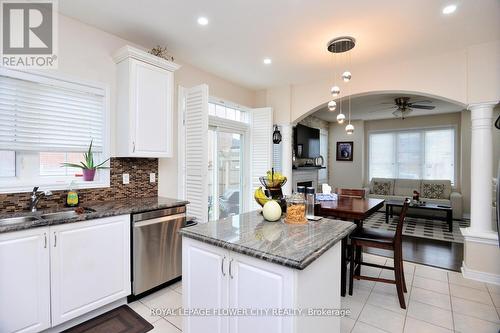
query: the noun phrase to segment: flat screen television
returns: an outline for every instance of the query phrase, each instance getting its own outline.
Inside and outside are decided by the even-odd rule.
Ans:
[[[310,159],[318,157],[320,154],[320,130],[299,124],[294,128],[294,146],[295,156],[298,158],[310,158]]]

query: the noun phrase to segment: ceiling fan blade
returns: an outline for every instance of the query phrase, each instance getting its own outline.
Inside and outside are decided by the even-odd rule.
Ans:
[[[410,104],[409,107],[418,109],[422,109],[431,110],[435,109],[435,106],[421,105]]]
[[[398,108],[395,106],[391,108],[389,108],[375,109],[368,112],[371,113],[385,112],[389,112],[391,111],[395,108]]]
[[[413,101],[409,103],[412,104],[416,104],[423,103],[430,104],[434,102],[430,100],[419,100],[417,101]]]

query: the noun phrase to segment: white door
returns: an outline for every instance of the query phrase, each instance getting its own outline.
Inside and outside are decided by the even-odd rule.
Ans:
[[[285,267],[265,262],[261,260],[242,255],[231,253],[230,266],[229,293],[230,295],[230,308],[253,309],[260,309],[264,303],[267,309],[288,309],[293,308],[293,274]],[[292,332],[292,317],[278,316],[271,316],[251,316],[247,317],[239,316],[230,317],[230,333],[237,333],[273,332],[277,333],[282,332]]]
[[[8,233],[0,234],[0,332],[38,332],[50,327],[50,275],[48,233],[50,228],[46,227]]]
[[[134,136],[133,141],[133,156],[141,156],[172,157],[172,107],[173,73],[161,68],[135,60],[131,60],[132,70],[132,82],[133,86],[131,90],[132,94],[131,103],[132,114],[131,125],[131,132]]]
[[[124,215],[52,227],[50,231],[51,241],[51,286],[52,308],[52,325],[54,326],[119,299],[130,294],[131,285],[130,276],[130,215]]]
[[[207,179],[208,169],[208,85],[200,85],[187,89],[183,89],[184,93],[184,104],[183,108],[185,141],[184,153],[185,159],[184,171],[185,199],[191,203],[187,207],[187,214],[196,217],[200,222],[204,223],[208,221],[208,183]]]
[[[184,309],[203,309],[207,308],[212,309],[220,309],[227,308],[228,302],[228,251],[212,246],[184,237],[183,240],[182,262],[183,270],[183,305]],[[203,333],[207,332],[216,333],[228,332],[228,316],[184,316],[183,330],[192,333]]]
[[[251,191],[252,195],[249,197],[251,210],[255,210],[261,207],[253,200],[253,193],[261,184],[258,177],[265,176],[267,171],[271,169],[272,165],[273,147],[272,138],[273,126],[273,115],[272,108],[267,107],[263,108],[253,109],[251,113],[251,154],[250,159],[251,163]]]

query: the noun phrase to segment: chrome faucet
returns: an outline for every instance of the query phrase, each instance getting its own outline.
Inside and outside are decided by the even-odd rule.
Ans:
[[[37,210],[37,205],[40,200],[43,196],[48,196],[52,195],[52,192],[50,191],[45,191],[38,193],[38,191],[39,187],[34,187],[31,195],[30,208],[31,212],[36,212]]]

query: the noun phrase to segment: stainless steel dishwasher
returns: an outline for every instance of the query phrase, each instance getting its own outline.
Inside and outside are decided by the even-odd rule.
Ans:
[[[136,296],[180,276],[182,272],[182,257],[181,253],[182,249],[181,238],[177,231],[186,225],[186,219],[185,206],[171,208],[158,210],[142,213],[132,215],[132,236],[133,240],[132,263],[132,294]]]

